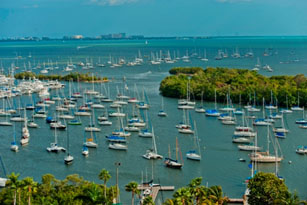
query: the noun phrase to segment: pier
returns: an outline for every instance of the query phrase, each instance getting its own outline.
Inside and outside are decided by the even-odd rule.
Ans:
[[[175,189],[175,187],[173,186],[147,186],[141,185],[143,186],[139,186],[138,189],[142,191],[148,189],[152,190],[151,191],[149,195],[152,196],[153,201],[155,201],[156,198],[160,190],[161,191],[174,191]]]

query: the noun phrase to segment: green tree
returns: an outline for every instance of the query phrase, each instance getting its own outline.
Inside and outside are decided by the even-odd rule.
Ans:
[[[106,169],[102,169],[100,173],[99,174],[99,179],[104,181],[104,196],[106,200],[106,192],[107,188],[106,186],[107,182],[111,177],[111,175],[109,173]]]
[[[146,199],[145,197],[142,204],[145,205],[155,205],[155,204],[152,197],[151,196],[147,196]]]
[[[6,186],[14,192],[13,200],[13,204],[16,205],[17,195],[17,190],[18,190],[21,183],[20,182],[18,179],[20,175],[21,174],[15,174],[14,172],[12,173],[8,176],[9,181],[8,179]]]
[[[28,205],[31,205],[31,200],[32,194],[37,192],[37,182],[34,181],[33,178],[29,177],[27,177],[22,180],[23,189],[26,191],[28,198]]]
[[[131,182],[125,186],[125,190],[132,193],[132,197],[131,204],[134,205],[134,200],[135,194],[139,194],[138,195],[140,194],[140,190],[138,188],[138,183],[134,181]]]
[[[267,173],[259,172],[250,180],[248,184],[248,188],[250,192],[248,196],[248,203],[252,205],[255,204],[297,204],[298,199],[297,196],[292,195],[288,190],[288,189],[283,180],[280,179],[273,174],[271,173]]]

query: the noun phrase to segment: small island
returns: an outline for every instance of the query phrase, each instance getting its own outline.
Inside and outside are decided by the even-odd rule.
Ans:
[[[83,82],[95,82],[93,83],[107,82],[109,81],[107,77],[103,77],[93,76],[89,73],[82,74],[82,73],[77,72],[73,72],[66,75],[61,75],[57,74],[49,75],[36,74],[32,72],[22,72],[14,75],[15,79],[31,79],[48,80],[66,81]]]
[[[182,67],[178,68],[174,68],[169,71],[171,75],[162,80],[160,84],[160,91],[163,96],[175,98],[186,98],[187,94],[187,89],[188,83],[192,99],[201,99],[202,92],[204,101],[215,101],[215,89],[217,102],[226,102],[228,93],[233,103],[238,103],[241,101],[242,104],[250,103],[251,105],[255,95],[256,99],[256,102],[261,105],[264,97],[266,104],[273,103],[282,106],[287,106],[297,105],[299,95],[299,100],[300,106],[307,106],[307,78],[302,73],[295,76],[275,76],[267,77],[250,70],[244,69],[215,68],[209,67],[205,69],[198,67]],[[270,102],[272,98],[274,102]]]

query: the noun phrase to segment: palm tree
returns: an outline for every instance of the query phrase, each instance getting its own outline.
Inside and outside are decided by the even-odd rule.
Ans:
[[[132,197],[131,204],[134,205],[134,195],[136,194],[140,194],[140,190],[138,188],[138,183],[134,181],[131,182],[125,186],[125,190],[129,192],[132,192]]]
[[[185,205],[190,204],[192,204],[192,196],[190,192],[189,188],[183,187],[184,188],[180,188],[174,193],[173,198],[174,196],[174,201],[179,204]]]
[[[212,201],[219,204],[219,205],[226,204],[228,201],[228,197],[224,197],[223,194],[221,186],[213,186],[208,189],[208,198]]]
[[[154,200],[153,202],[152,196],[147,196],[143,201],[142,205],[155,205]]]
[[[99,174],[99,179],[104,181],[104,196],[106,200],[106,185],[107,181],[111,178],[111,176],[107,170],[106,169],[102,169],[100,173]]]
[[[17,192],[18,188],[20,185],[20,180],[19,182],[18,178],[20,175],[21,174],[16,174],[13,172],[14,173],[10,173],[12,174],[8,176],[9,182],[8,180],[7,185],[10,189],[14,190],[14,199],[13,204],[16,205]]]
[[[28,205],[31,205],[31,201],[32,191],[34,194],[37,190],[37,182],[33,181],[33,178],[29,177],[27,177],[22,180],[24,190],[28,190],[28,194],[27,192],[28,198]]]

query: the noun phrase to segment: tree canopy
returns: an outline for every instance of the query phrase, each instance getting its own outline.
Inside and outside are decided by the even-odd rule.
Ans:
[[[257,204],[299,204],[299,200],[296,194],[291,194],[288,190],[288,189],[283,180],[280,179],[273,174],[271,173],[267,173],[259,172],[249,181],[248,186],[249,192],[248,199],[248,203],[252,205]]]
[[[14,75],[15,78],[18,79],[33,79],[35,78],[41,80],[49,80],[68,81],[73,81],[78,82],[76,81],[84,82],[88,82],[95,81],[93,82],[102,81],[107,81],[109,80],[105,77],[102,78],[94,75],[93,77],[90,73],[87,73],[83,74],[78,72],[73,72],[66,75],[62,75],[56,74],[50,75],[36,74],[32,72],[22,72]]]
[[[264,98],[267,104],[271,103],[275,104],[277,100],[278,105],[285,106],[287,103],[286,99],[288,99],[288,106],[297,105],[298,101],[298,93],[300,97],[299,100],[301,106],[307,106],[307,78],[302,74],[294,76],[278,76],[266,77],[259,74],[255,71],[244,69],[212,68],[210,67],[204,70],[192,68],[197,71],[192,74],[194,75],[186,75],[185,73],[191,74],[190,70],[191,68],[173,68],[177,72],[172,71],[172,73],[178,74],[169,76],[162,80],[160,84],[160,91],[163,96],[177,98],[185,98],[187,95],[187,85],[190,81],[190,88],[191,96],[196,99],[200,99],[203,92],[203,99],[209,101],[214,101],[215,95],[215,89],[217,93],[217,101],[222,102],[226,102],[226,96],[229,92],[232,102],[239,103],[241,98],[241,103],[252,103],[254,94],[255,93],[257,103],[262,104],[262,98]],[[273,95],[273,102],[271,102],[271,91]]]

